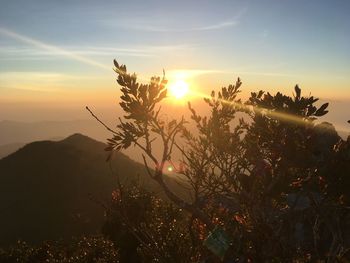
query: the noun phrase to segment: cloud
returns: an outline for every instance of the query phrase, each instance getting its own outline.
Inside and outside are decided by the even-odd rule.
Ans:
[[[120,17],[112,19],[105,19],[99,21],[101,25],[111,27],[117,27],[128,30],[134,30],[150,32],[170,33],[179,32],[179,33],[188,32],[222,30],[234,27],[238,25],[243,15],[248,11],[245,7],[238,10],[227,18],[220,21],[214,13],[212,12],[208,14],[203,14],[199,13],[195,15],[191,13],[191,16],[181,15],[180,17],[179,13],[164,15],[165,14],[160,14],[152,16],[140,16],[136,18],[134,17]]]
[[[156,56],[163,52],[173,51],[177,49],[185,49],[189,47],[185,45],[180,45],[176,46],[172,45],[168,46],[150,46],[120,47],[86,47],[82,46],[64,47],[53,45],[15,32],[4,28],[0,28],[0,34],[13,39],[23,44],[17,47],[9,46],[2,47],[0,50],[0,60],[9,60],[14,59],[18,60],[23,59],[46,59],[51,56],[56,58],[60,57],[77,61],[106,70],[110,71],[110,67],[105,65],[96,60],[96,56],[112,56],[110,57],[119,56]],[[26,43],[26,47],[22,45]]]
[[[51,81],[56,82],[56,81],[72,79],[88,78],[88,76],[71,75],[59,73],[51,72],[46,72],[26,71],[25,72],[19,71],[12,71],[8,72],[0,72],[0,79],[3,81],[12,80],[17,78],[18,79],[34,79],[46,81]]]
[[[13,87],[1,86],[0,89],[5,93],[10,93],[14,91],[22,92],[26,92],[47,93],[55,93],[60,90],[59,89],[53,88],[49,89],[45,88],[31,87]]]
[[[129,56],[148,57],[154,55],[148,50],[137,49],[115,48],[93,47],[64,47],[64,50],[75,54],[81,56],[109,56],[113,55],[124,56]],[[9,60],[13,59],[24,60],[34,59],[32,60],[45,59],[50,59],[62,56],[61,54],[50,50],[45,50],[36,48],[20,47],[12,47],[4,46],[0,48],[0,60]]]
[[[74,47],[62,47],[67,51],[74,53],[75,55],[86,56],[109,56],[112,54],[124,55],[129,56],[152,56],[152,54],[148,52],[141,49],[114,48],[94,47]],[[36,48],[20,47],[13,47],[3,46],[0,50],[1,59],[13,58],[15,57],[27,59],[43,59],[47,58],[48,59],[54,57],[61,56],[57,52],[53,52],[49,50],[45,50]]]
[[[292,74],[280,72],[276,72],[250,71],[239,69],[224,69],[220,70],[212,69],[176,69],[172,70],[166,71],[166,75],[171,77],[184,78],[184,79],[189,78],[196,77],[201,75],[214,74],[219,74],[240,75],[264,76],[269,77],[297,77],[297,75],[296,74]]]
[[[166,71],[166,76],[170,78],[176,78],[185,79],[192,78],[203,75],[212,74],[218,74],[228,73],[230,72],[221,70],[201,69],[173,69],[175,70],[170,70]]]
[[[75,87],[79,87],[82,82],[87,83],[93,83],[100,80],[99,77],[93,76],[73,75],[51,72],[17,72],[14,71],[10,72],[0,72],[0,81],[2,86],[8,89],[22,90],[41,91],[51,92],[67,88]]]
[[[286,73],[268,72],[263,72],[245,71],[236,71],[238,70],[234,71],[239,74],[246,75],[266,76],[271,77],[296,77],[299,75]]]
[[[194,27],[189,27],[175,28],[170,26],[166,27],[159,26],[157,25],[147,24],[146,22],[142,22],[136,23],[135,22],[119,23],[119,25],[124,28],[142,31],[155,32],[188,32],[201,31],[218,30],[235,26],[238,24],[238,20],[230,20],[226,21],[217,23]],[[107,24],[118,24],[118,23],[114,23],[104,22]]]
[[[193,48],[193,46],[187,45],[163,45],[159,46],[146,46],[122,47],[94,46],[68,46],[60,47],[64,50],[68,52],[78,56],[91,57],[116,57],[114,56],[123,57],[154,57],[164,52],[175,51],[188,50]],[[51,50],[43,49],[36,47],[12,46],[0,46],[0,60],[4,61],[15,60],[47,60],[56,59],[62,57],[62,54]]]
[[[43,50],[48,51],[61,56],[93,66],[102,69],[106,70],[110,70],[109,67],[90,58],[79,55],[72,52],[61,47],[46,43],[33,38],[29,37],[25,35],[19,34],[13,31],[3,28],[0,27],[0,34],[17,41],[37,48]]]
[[[209,30],[222,29],[227,27],[231,27],[236,25],[239,23],[236,21],[226,21],[228,22],[224,22],[216,24],[206,26],[195,28],[194,29],[194,30],[199,31]]]

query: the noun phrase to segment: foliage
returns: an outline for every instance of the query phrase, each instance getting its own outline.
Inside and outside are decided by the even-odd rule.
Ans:
[[[18,241],[16,245],[6,249],[0,249],[0,261],[4,263],[20,262],[24,263],[39,262],[60,262],[69,263],[67,262],[75,263],[82,262],[80,263],[95,262],[118,262],[118,252],[112,242],[101,237],[84,237],[80,238],[76,238],[67,243],[59,241],[50,241],[37,246],[32,246],[23,241]]]
[[[191,255],[189,248],[190,244],[189,236],[187,231],[183,212],[172,204],[143,189],[140,185],[136,184],[133,186],[124,186],[113,191],[111,201],[107,215],[107,221],[103,228],[103,233],[116,244],[119,249],[121,262],[176,262],[187,261]]]
[[[306,261],[326,260],[332,262],[345,259],[350,243],[349,227],[350,151],[350,140],[345,141],[340,138],[331,124],[316,124],[319,117],[327,114],[327,103],[318,107],[316,103],[318,99],[313,97],[302,97],[300,87],[295,86],[295,93],[292,97],[278,93],[274,95],[260,91],[252,94],[244,104],[238,97],[241,84],[240,78],[235,84],[222,88],[217,94],[213,91],[210,97],[204,99],[211,111],[210,116],[200,116],[190,104],[191,120],[196,124],[196,131],[189,130],[184,119],[167,122],[160,118],[161,102],[166,96],[166,78],[152,77],[150,84],[138,84],[136,75],[127,73],[126,65],[120,65],[114,61],[122,93],[120,105],[126,114],[117,127],[108,143],[107,151],[126,149],[132,145],[139,147],[143,152],[144,163],[151,179],[158,183],[168,198],[180,209],[184,210],[184,220],[188,225],[187,235],[191,237],[190,251],[196,251],[190,259],[205,260],[210,254],[203,246],[204,239],[216,226],[220,226],[230,237],[233,242],[224,260],[251,261],[255,262]],[[181,165],[176,171],[183,180],[183,184],[191,188],[192,200],[186,200],[175,193],[164,181],[164,165],[166,161],[173,162],[172,155],[175,148],[182,153]],[[150,198],[136,198],[138,205],[146,205],[151,214],[156,213]],[[161,141],[163,153],[160,158],[155,157],[153,149],[155,140]],[[141,235],[158,226],[147,223],[147,231],[140,230]],[[236,120],[237,113],[246,117]],[[134,209],[129,207],[124,210],[130,212]],[[167,218],[168,211],[161,218]],[[141,220],[144,224],[148,219]]]

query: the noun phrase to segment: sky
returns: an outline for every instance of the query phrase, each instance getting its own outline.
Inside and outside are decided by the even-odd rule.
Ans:
[[[350,1],[344,0],[327,1],[319,0],[297,1],[278,0],[254,1],[190,1],[104,1],[74,0],[70,1],[28,0],[0,0],[0,120],[66,120],[90,118],[83,106],[88,105],[105,114],[113,109],[118,115],[117,104],[120,93],[115,80],[116,76],[113,69],[113,58],[126,65],[130,71],[138,73],[141,82],[147,82],[150,76],[162,74],[163,68],[168,79],[180,77],[186,79],[192,89],[209,94],[211,90],[233,83],[238,76],[243,80],[243,97],[253,91],[264,90],[273,93],[279,91],[292,95],[294,84],[299,84],[304,94],[310,94],[335,104],[330,119],[339,124],[350,118],[346,116],[350,103]]]

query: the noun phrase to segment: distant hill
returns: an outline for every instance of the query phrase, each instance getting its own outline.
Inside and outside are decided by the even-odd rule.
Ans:
[[[0,159],[8,154],[1,155],[1,145],[14,145],[18,143],[26,144],[34,141],[51,140],[57,140],[57,137],[61,139],[76,133],[84,134],[96,140],[102,141],[106,141],[106,138],[111,138],[111,133],[98,123],[95,119],[91,118],[90,120],[59,121],[22,122],[8,120],[0,121]],[[129,149],[123,153],[140,162],[143,162],[142,158],[138,151],[134,149]],[[114,122],[106,120],[106,123],[113,127]],[[19,146],[17,149],[13,148],[12,152],[20,148]]]
[[[16,143],[20,142],[25,143],[29,143],[34,141],[43,140],[50,140],[53,138],[64,138],[72,134],[76,133],[80,133],[88,135],[90,137],[100,140],[104,139],[110,136],[110,133],[102,127],[93,119],[89,120],[60,121],[21,122],[13,121],[8,120],[0,121],[0,145]]]
[[[19,149],[25,145],[25,143],[8,143],[10,144],[0,145],[0,159],[9,155],[15,152]]]
[[[16,143],[12,143],[1,145],[0,146],[0,159],[1,159],[15,152],[26,145],[27,143],[18,142]],[[54,138],[50,138],[51,141],[55,141],[62,140],[62,137],[58,137]]]
[[[15,242],[19,238],[34,243],[49,239],[65,239],[74,235],[98,233],[102,224],[104,211],[102,207],[93,200],[109,200],[111,192],[115,188],[116,178],[112,173],[106,160],[105,144],[80,134],[75,134],[63,140],[57,142],[51,141],[41,141],[28,144],[16,152],[0,160],[0,246]],[[123,154],[117,153],[111,163],[124,181],[139,176],[145,187],[152,190],[159,191],[157,185],[146,176],[144,166],[132,160]]]

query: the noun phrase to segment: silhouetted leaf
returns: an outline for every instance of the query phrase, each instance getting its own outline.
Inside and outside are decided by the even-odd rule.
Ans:
[[[328,111],[324,110],[328,107],[329,103],[326,103],[324,104],[316,111],[314,115],[319,117],[324,115],[328,113]]]
[[[295,86],[296,98],[299,99],[301,95],[301,90],[298,85]]]

